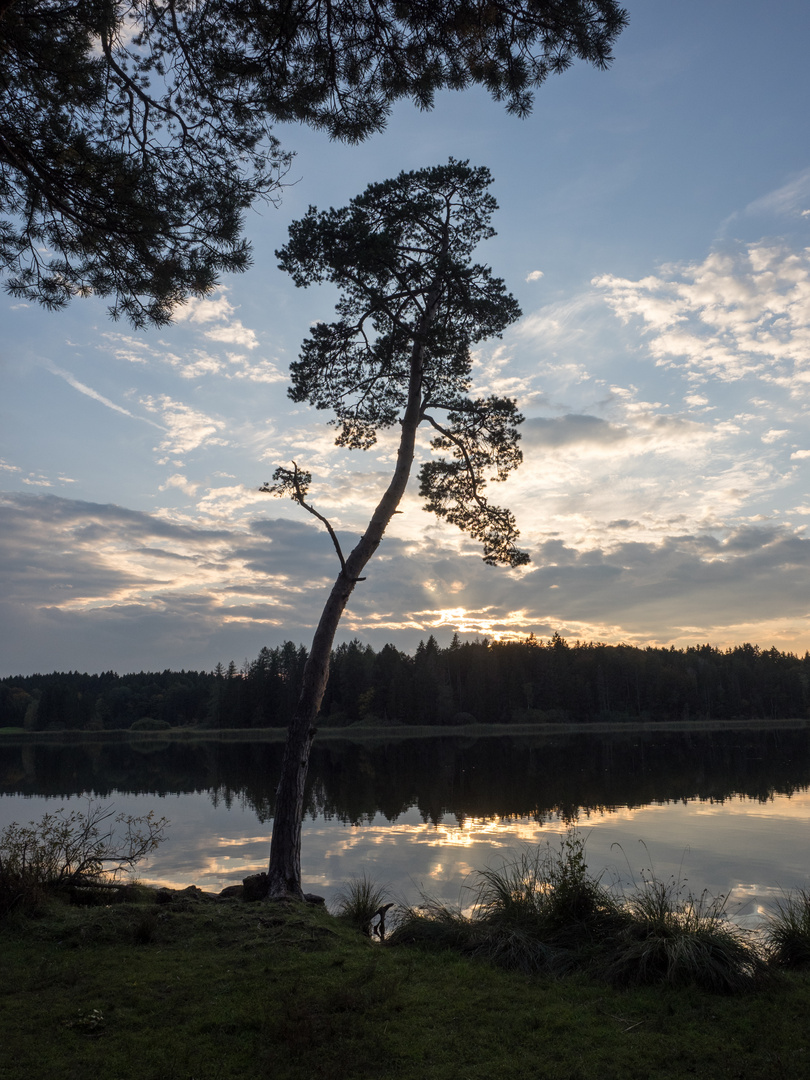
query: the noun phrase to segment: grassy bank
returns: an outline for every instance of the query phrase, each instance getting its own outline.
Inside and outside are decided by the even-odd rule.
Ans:
[[[686,988],[614,989],[580,976],[555,979],[511,973],[450,951],[433,952],[411,946],[378,946],[322,909],[308,905],[247,904],[178,897],[169,904],[143,903],[81,909],[52,903],[36,918],[8,920],[0,926],[0,1080],[229,1080],[248,1076],[278,1080],[461,1080],[467,1078],[525,1080],[638,1080],[705,1077],[751,1080],[810,1077],[810,982],[805,975],[785,975],[764,990],[728,997]]]
[[[791,718],[764,720],[617,721],[565,722],[527,724],[477,724],[437,726],[394,724],[381,725],[357,723],[344,727],[318,727],[317,741],[386,742],[419,738],[468,738],[532,736],[587,733],[723,731],[738,730],[796,730],[810,727],[810,720]],[[18,727],[0,727],[0,739],[9,744],[82,744],[128,742],[158,743],[173,742],[283,742],[286,738],[287,728],[218,729],[186,726],[156,731],[134,731],[122,729],[94,732],[84,730],[28,731]]]

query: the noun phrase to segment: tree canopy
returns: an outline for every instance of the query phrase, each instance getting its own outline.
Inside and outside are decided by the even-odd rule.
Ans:
[[[255,199],[276,198],[291,158],[272,133],[272,124],[292,120],[325,129],[332,137],[356,142],[383,128],[393,104],[404,96],[429,109],[438,90],[480,84],[518,116],[530,111],[533,92],[551,72],[562,71],[578,58],[604,68],[628,16],[614,0],[514,0],[500,5],[487,0],[286,0],[0,0],[0,273],[10,293],[58,309],[75,296],[92,293],[112,299],[111,315],[124,315],[137,326],[166,323],[178,302],[211,291],[222,272],[245,270],[251,253],[243,232],[243,214]]]
[[[471,344],[499,334],[522,314],[516,301],[488,268],[471,260],[478,242],[495,234],[489,222],[497,204],[488,189],[492,179],[488,169],[451,159],[447,165],[400,174],[396,179],[372,185],[343,209],[320,212],[313,208],[290,228],[290,242],[278,253],[280,264],[300,287],[329,280],[341,290],[335,323],[317,323],[291,368],[290,398],[334,411],[338,445],[366,449],[375,443],[378,431],[399,424],[403,431],[428,423],[436,433],[431,447],[450,454],[421,465],[420,490],[429,510],[467,531],[483,544],[485,561],[518,566],[529,560],[515,545],[517,534],[513,514],[489,503],[485,493],[488,479],[501,482],[522,462],[517,429],[522,419],[513,400],[496,396],[471,398]],[[289,495],[303,505],[311,476],[295,468],[276,470],[274,491]],[[409,444],[407,464],[409,470],[414,448]]]

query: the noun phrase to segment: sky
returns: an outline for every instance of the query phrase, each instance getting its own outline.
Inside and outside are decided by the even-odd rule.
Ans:
[[[273,256],[307,206],[342,206],[372,182],[458,157],[492,170],[498,235],[477,250],[518,299],[525,315],[502,336],[475,347],[474,389],[516,397],[523,414],[523,466],[492,497],[513,510],[532,563],[518,571],[486,566],[475,542],[423,511],[414,484],[349,605],[337,637],[413,651],[421,639],[550,637],[682,647],[706,642],[724,649],[746,641],[803,654],[810,646],[810,439],[805,416],[810,393],[810,144],[808,137],[810,6],[800,0],[767,5],[751,0],[628,0],[629,22],[607,73],[580,64],[542,86],[529,119],[515,119],[480,91],[440,95],[431,113],[401,102],[384,131],[360,146],[343,146],[303,127],[278,127],[281,144],[297,153],[279,206],[257,206],[246,219],[255,265],[178,311],[172,327],[142,331],[108,320],[105,302],[91,297],[55,314],[0,295],[0,676],[51,671],[210,669],[290,640],[307,646],[338,567],[328,534],[296,504],[258,492],[277,466],[294,460],[312,473],[311,500],[350,548],[364,527],[393,467],[391,436],[368,452],[336,449],[326,416],[287,399],[287,370],[314,320],[330,320],[336,295],[327,287],[297,289]],[[416,462],[430,455],[426,432]]]

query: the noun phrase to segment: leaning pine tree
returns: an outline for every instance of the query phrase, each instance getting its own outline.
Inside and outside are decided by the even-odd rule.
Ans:
[[[489,191],[490,171],[451,159],[447,165],[410,172],[370,187],[345,208],[318,213],[314,207],[290,228],[290,241],[276,256],[300,288],[328,280],[340,289],[336,322],[316,324],[291,370],[291,399],[334,411],[338,446],[369,449],[381,429],[400,428],[395,471],[357,545],[345,555],[332,525],[309,501],[310,474],[292,463],[292,468],[279,468],[262,490],[290,497],[325,525],[341,567],[322,613],[305,668],[299,703],[289,728],[278,788],[268,878],[270,897],[301,896],[300,846],[305,781],[316,718],[324,695],[333,640],[346,604],[398,507],[411,474],[418,427],[428,425],[433,431],[431,446],[440,453],[419,468],[420,491],[427,508],[482,542],[484,562],[515,567],[526,563],[529,555],[515,547],[518,534],[512,513],[487,501],[487,481],[503,481],[521,462],[518,427],[522,420],[514,400],[500,397],[471,398],[471,344],[499,334],[521,315],[517,302],[487,267],[471,261],[478,242],[495,234],[489,222],[497,204]]]

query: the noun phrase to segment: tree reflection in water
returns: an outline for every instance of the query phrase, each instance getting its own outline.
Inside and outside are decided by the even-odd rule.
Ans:
[[[418,886],[455,902],[466,875],[524,842],[543,842],[572,824],[587,830],[589,863],[624,881],[654,861],[658,876],[686,876],[692,890],[735,891],[735,904],[744,900],[743,915],[753,913],[761,900],[781,888],[807,884],[808,866],[801,861],[810,809],[810,728],[563,733],[551,735],[438,736],[422,739],[392,737],[357,742],[341,739],[315,741],[309,777],[303,854],[306,885],[331,896],[342,881],[363,870],[414,900]],[[139,743],[123,738],[112,742],[0,744],[0,827],[11,820],[31,820],[46,805],[91,794],[133,813],[153,806],[175,822],[166,843],[143,876],[216,890],[265,864],[282,744],[269,742],[200,741]]]

